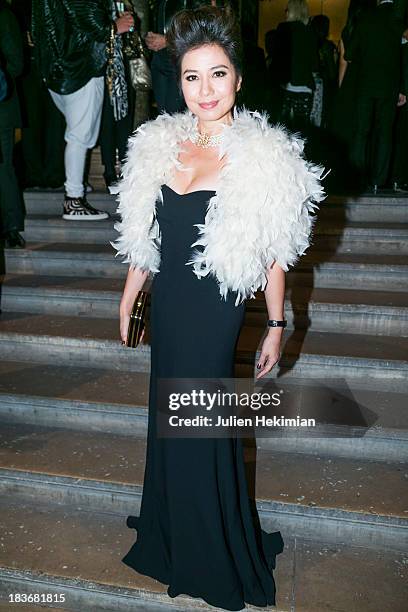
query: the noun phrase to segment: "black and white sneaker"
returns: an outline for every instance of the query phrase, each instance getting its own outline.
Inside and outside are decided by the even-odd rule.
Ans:
[[[406,184],[402,184],[395,181],[393,184],[393,191],[398,193],[408,193],[408,185]]]
[[[88,221],[101,220],[109,218],[109,214],[106,212],[98,210],[89,204],[85,197],[81,197],[75,198],[65,197],[63,208],[63,213],[62,218],[66,220],[83,221]]]

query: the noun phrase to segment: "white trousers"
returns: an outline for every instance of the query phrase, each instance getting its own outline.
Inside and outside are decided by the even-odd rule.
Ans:
[[[64,138],[66,142],[65,157],[65,172],[66,176],[65,189],[66,195],[70,197],[82,197],[84,193],[84,172],[87,150],[95,146],[98,138],[100,126],[104,91],[104,76],[92,78],[80,89],[70,94],[63,95],[49,90],[51,96],[58,109],[64,114],[67,125]]]

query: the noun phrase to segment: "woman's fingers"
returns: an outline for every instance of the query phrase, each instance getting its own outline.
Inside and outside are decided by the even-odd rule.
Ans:
[[[120,321],[120,333],[122,344],[126,344],[127,340],[128,329],[130,321],[130,317],[128,316],[126,317],[122,317]],[[145,328],[143,328],[140,338],[140,343],[142,343],[144,339],[145,335]]]
[[[262,355],[258,363],[257,368],[259,371],[256,377],[257,379],[262,377],[263,376],[272,369],[272,365],[273,365],[270,361],[269,356],[262,358]]]
[[[120,324],[120,335],[122,342],[126,343],[129,324],[130,320],[130,316],[125,316],[127,317],[121,317]]]
[[[273,357],[269,354],[265,353],[261,353],[261,355],[258,361],[257,368],[259,371],[256,377],[257,380],[262,377],[266,374],[271,371],[274,366],[279,360],[279,355]]]

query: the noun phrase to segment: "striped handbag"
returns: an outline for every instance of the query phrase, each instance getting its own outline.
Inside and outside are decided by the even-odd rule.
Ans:
[[[133,348],[137,347],[140,342],[141,335],[145,326],[145,320],[146,308],[149,295],[147,291],[139,291],[136,297],[130,316],[130,320],[128,329],[126,346]]]

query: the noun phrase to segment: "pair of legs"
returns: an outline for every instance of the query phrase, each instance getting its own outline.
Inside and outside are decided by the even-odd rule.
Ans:
[[[403,188],[404,192],[407,188],[408,182],[408,169],[406,160],[408,159],[408,111],[407,104],[405,104],[398,109],[394,129],[393,159],[391,167],[391,178],[395,189]]]
[[[102,162],[104,166],[104,176],[107,187],[117,181],[116,170],[116,150],[118,153],[119,160],[121,164],[125,161],[128,138],[132,132],[135,101],[135,92],[132,87],[128,87],[128,111],[127,115],[118,121],[115,121],[113,110],[110,100],[109,93],[105,84],[101,125],[100,130],[99,141],[101,152]]]
[[[0,200],[1,228],[3,236],[16,242],[15,244],[8,244],[8,246],[24,246],[24,242],[23,238],[19,236],[18,231],[24,231],[24,224],[25,210],[24,201],[18,183],[13,162],[14,140],[14,127],[0,129]]]
[[[352,161],[363,177],[370,183],[374,185],[383,186],[387,181],[392,148],[392,130],[397,107],[398,93],[384,96],[375,96],[362,93],[357,97],[356,106],[356,130],[351,150]]]
[[[64,162],[66,175],[65,186],[66,195],[70,198],[81,198],[84,194],[84,186],[83,182],[86,157],[87,151],[95,146],[98,138],[100,126],[104,91],[104,76],[92,78],[80,89],[70,94],[59,94],[50,90],[50,94],[55,104],[64,116],[66,121],[65,139],[66,143]]]
[[[20,104],[23,116],[23,126],[21,143],[19,145],[22,177],[25,187],[31,187],[36,186],[48,188],[60,187],[64,182],[64,153],[65,145],[64,141],[65,121],[63,116],[56,107],[42,79],[35,62],[31,60],[28,72],[21,78],[21,89]]]

